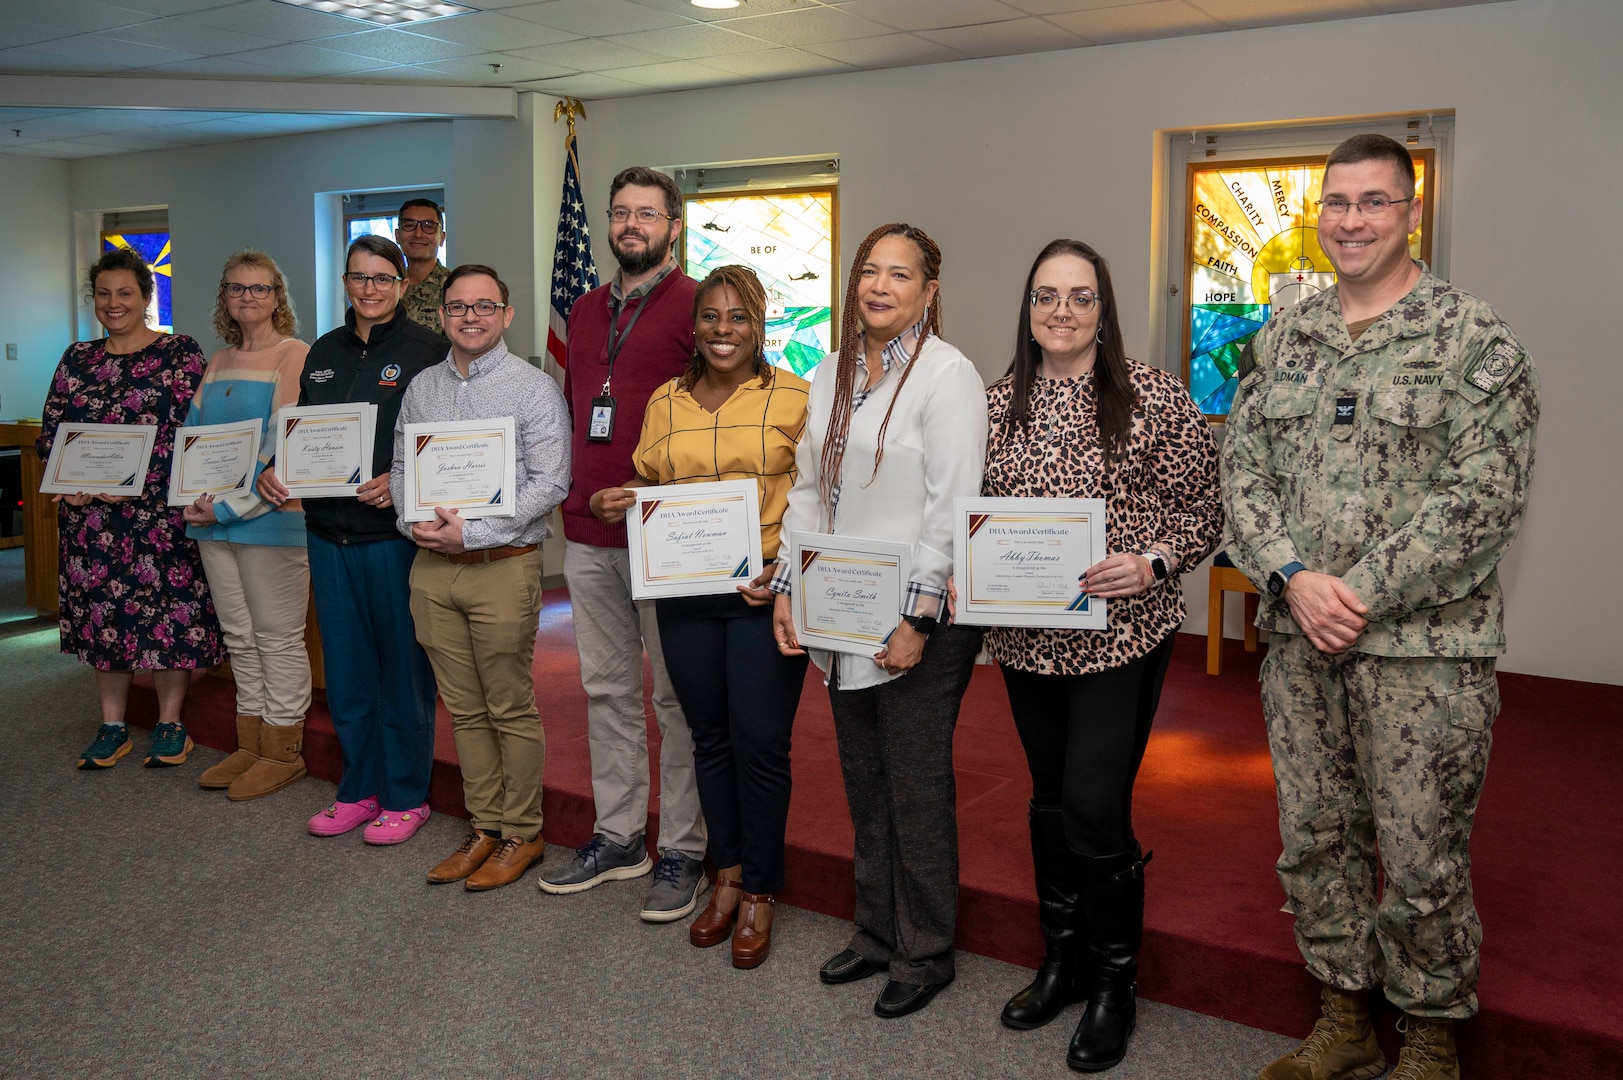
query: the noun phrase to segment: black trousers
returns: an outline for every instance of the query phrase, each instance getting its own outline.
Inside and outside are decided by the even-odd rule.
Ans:
[[[955,782],[952,760],[953,731],[983,635],[976,629],[950,625],[929,636],[920,662],[906,675],[875,687],[848,691],[831,686],[830,697],[842,770],[855,834],[855,934],[849,947],[873,963],[888,963],[891,980],[916,984],[943,982],[952,976],[959,866]]]
[[[1136,841],[1131,822],[1132,789],[1142,760],[1176,638],[1171,633],[1150,652],[1126,664],[1093,674],[1074,676],[1032,673],[1003,667],[1003,674],[1016,727],[1028,760],[1033,786],[1032,804],[1041,808],[1061,807],[1067,844],[1079,855],[1098,858],[1133,850]]]
[[[696,784],[709,833],[709,852],[717,867],[742,866],[743,887],[748,892],[769,893],[783,888],[785,835],[791,789],[791,732],[805,676],[807,657],[784,657],[778,650],[772,628],[772,606],[750,607],[737,593],[711,596],[664,598],[655,601],[662,647],[671,681],[693,735]]]

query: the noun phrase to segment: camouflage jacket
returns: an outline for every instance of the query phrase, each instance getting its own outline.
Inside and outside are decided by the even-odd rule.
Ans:
[[[444,336],[440,313],[445,281],[450,271],[442,264],[437,263],[424,280],[408,287],[401,301],[410,319],[418,324]]]
[[[1291,561],[1341,578],[1368,607],[1369,624],[1354,650],[1386,656],[1496,656],[1504,650],[1502,595],[1495,569],[1518,529],[1528,495],[1538,413],[1536,374],[1512,333],[1487,304],[1424,271],[1414,289],[1352,341],[1343,320],[1335,287],[1273,318],[1255,337],[1256,367],[1240,384],[1222,448],[1223,492],[1233,561],[1257,585]],[[1270,600],[1265,587],[1258,625],[1274,632],[1299,633],[1284,600]]]

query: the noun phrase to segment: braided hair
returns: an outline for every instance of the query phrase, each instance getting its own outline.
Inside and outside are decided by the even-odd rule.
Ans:
[[[765,386],[772,380],[772,366],[766,361],[764,353],[767,298],[764,288],[753,270],[743,265],[729,264],[714,268],[696,288],[692,315],[696,321],[708,293],[717,288],[730,288],[739,298],[749,320],[754,339],[753,371],[760,376],[760,385]],[[706,371],[706,362],[695,344],[686,369],[680,379],[677,388],[689,392]]]
[[[848,434],[855,391],[857,360],[864,347],[859,317],[858,291],[865,265],[878,241],[889,236],[899,236],[911,242],[919,252],[921,276],[925,282],[939,282],[941,259],[940,247],[924,231],[905,223],[889,223],[873,230],[859,246],[852,260],[842,310],[837,367],[835,374],[835,394],[820,463],[819,489],[825,507],[832,512],[832,492],[843,462],[844,445]],[[939,285],[926,310],[924,330],[919,336],[910,359],[894,392],[879,431],[872,481],[883,458],[885,433],[897,398],[914,369],[927,337],[940,334],[942,304]]]

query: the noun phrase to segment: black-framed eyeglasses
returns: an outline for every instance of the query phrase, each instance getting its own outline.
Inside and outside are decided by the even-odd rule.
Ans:
[[[460,302],[447,302],[442,305],[443,312],[452,317],[462,317],[471,312],[482,317],[494,316],[498,311],[508,308],[508,304],[482,300],[471,304]]]
[[[1063,296],[1053,290],[1041,289],[1034,289],[1028,295],[1029,302],[1034,309],[1042,313],[1051,313],[1057,310],[1063,299],[1069,311],[1079,314],[1085,313],[1093,308],[1099,300],[1098,295],[1088,290],[1081,290]]]
[[[257,299],[263,299],[267,297],[274,291],[273,286],[262,284],[244,284],[236,282],[223,282],[221,288],[227,296],[233,298],[240,298],[246,293]]]
[[[1398,204],[1413,201],[1415,196],[1398,199],[1392,199],[1382,196],[1374,196],[1354,202],[1338,198],[1317,201],[1321,217],[1334,218],[1346,215],[1350,208],[1356,207],[1363,217],[1382,217],[1392,211]]]
[[[622,225],[634,216],[639,223],[646,224],[652,224],[662,218],[669,220],[676,220],[675,216],[661,212],[651,208],[641,208],[633,211],[622,207],[608,209],[607,214],[611,222]]]
[[[358,290],[369,284],[380,290],[404,279],[396,275],[388,274],[380,274],[370,275],[358,272],[346,272],[343,277],[347,284]]]
[[[434,221],[402,218],[398,220],[397,227],[398,231],[405,233],[420,232],[430,235],[435,234],[440,228],[439,222]]]

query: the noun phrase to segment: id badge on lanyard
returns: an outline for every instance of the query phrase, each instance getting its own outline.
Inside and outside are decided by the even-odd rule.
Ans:
[[[588,441],[607,443],[612,441],[616,408],[616,401],[612,394],[611,385],[613,368],[618,355],[643,311],[650,301],[645,297],[631,316],[623,331],[617,333],[621,305],[611,304],[610,338],[608,345],[608,371],[599,395],[591,399],[587,433]]]

